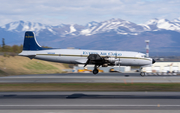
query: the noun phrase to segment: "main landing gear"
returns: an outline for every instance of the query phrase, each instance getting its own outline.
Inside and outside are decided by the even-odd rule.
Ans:
[[[97,68],[100,66],[95,65],[94,67],[93,74],[98,74],[98,72],[99,72]]]
[[[93,72],[93,74],[98,74],[99,70],[98,72],[98,69],[94,69]]]

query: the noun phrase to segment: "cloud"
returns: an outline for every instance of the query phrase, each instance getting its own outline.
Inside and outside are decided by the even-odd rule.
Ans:
[[[20,20],[39,22],[43,23],[56,25],[59,24],[64,23],[68,23],[73,24],[71,23],[84,24],[93,20],[98,21],[103,21],[112,18],[119,18],[131,21],[137,23],[143,23],[153,18],[164,18],[171,19],[178,18],[180,13],[180,1],[178,0],[12,0],[1,0],[0,8],[0,24],[3,24],[11,21]]]

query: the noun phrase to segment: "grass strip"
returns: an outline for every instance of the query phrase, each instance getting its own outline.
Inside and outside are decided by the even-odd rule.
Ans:
[[[127,84],[121,83],[0,83],[0,90],[1,92],[8,91],[46,91],[180,91],[180,83],[138,83],[130,84],[132,83]]]

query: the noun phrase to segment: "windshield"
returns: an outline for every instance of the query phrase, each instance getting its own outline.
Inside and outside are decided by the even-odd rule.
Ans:
[[[147,56],[145,55],[141,55],[141,57],[145,58]]]
[[[146,55],[144,54],[137,54],[136,57],[146,58]]]

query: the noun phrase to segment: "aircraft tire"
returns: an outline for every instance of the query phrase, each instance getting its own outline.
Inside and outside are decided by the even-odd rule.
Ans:
[[[143,78],[145,76],[145,72],[141,72],[140,74]]]
[[[93,74],[98,74],[99,70],[98,72],[98,69],[94,69],[93,72]]]

